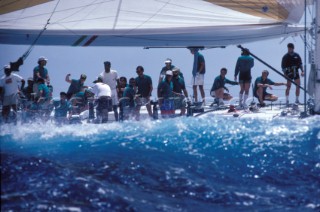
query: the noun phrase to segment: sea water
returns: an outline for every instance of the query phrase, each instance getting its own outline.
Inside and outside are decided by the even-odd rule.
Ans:
[[[81,124],[57,126],[51,123],[36,123],[20,125],[1,125],[1,211],[288,211],[320,211],[320,120],[318,116],[298,120],[282,119],[278,120],[201,117],[198,118],[181,118],[153,121],[148,120],[137,122],[110,123],[98,125],[92,124]]]

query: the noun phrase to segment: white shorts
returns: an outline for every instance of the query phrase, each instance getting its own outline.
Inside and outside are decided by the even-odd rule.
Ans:
[[[204,85],[204,74],[197,74],[194,78],[192,75],[191,84],[192,85]]]
[[[115,89],[111,90],[111,94],[112,102],[113,105],[118,105],[119,103],[119,101],[117,91],[118,90]]]

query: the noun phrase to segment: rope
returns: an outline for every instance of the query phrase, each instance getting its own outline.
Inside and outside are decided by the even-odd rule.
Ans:
[[[60,2],[60,0],[58,0],[57,4],[56,4],[54,9],[49,18],[47,21],[47,22],[36,38],[24,54],[23,53],[22,59],[25,60],[29,55],[33,49],[35,45],[44,32],[47,28],[47,27],[50,23],[50,21],[52,17],[55,12],[57,7]]]

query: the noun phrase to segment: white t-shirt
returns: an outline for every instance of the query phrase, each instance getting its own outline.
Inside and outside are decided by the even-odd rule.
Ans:
[[[109,85],[112,90],[115,89],[116,89],[117,81],[118,77],[117,72],[116,70],[110,70],[109,74],[108,72],[107,74],[104,70],[100,75],[103,79],[103,83],[105,83]]]
[[[4,75],[0,80],[0,87],[3,87],[5,90],[4,96],[10,96],[10,95],[18,93],[19,89],[19,85],[23,79],[22,77],[17,74],[13,73],[12,73],[8,76]]]
[[[111,97],[111,90],[109,86],[109,85],[99,82],[97,82],[92,88],[92,92],[96,95],[94,96],[98,98],[102,96],[107,96]]]

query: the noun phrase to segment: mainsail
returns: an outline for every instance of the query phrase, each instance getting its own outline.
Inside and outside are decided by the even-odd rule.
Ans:
[[[22,1],[2,0],[0,4],[0,44],[31,44],[46,25],[45,31],[37,41],[37,45],[102,46],[169,46],[174,47],[197,46],[216,46],[236,44],[286,36],[303,32],[303,28],[292,25],[298,23],[304,11],[304,0],[239,0],[235,1],[223,0],[111,0],[62,0],[42,1],[38,0]]]

